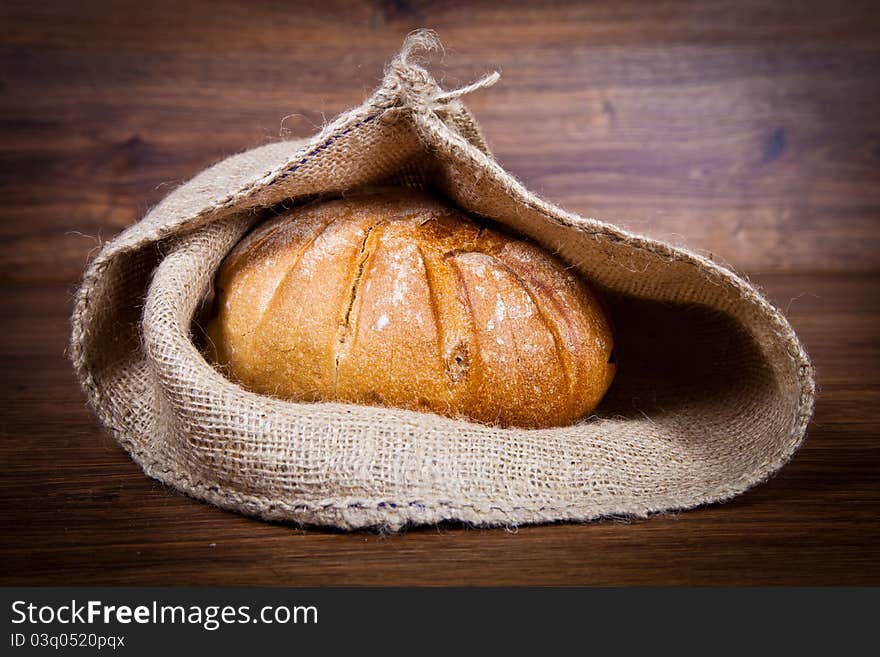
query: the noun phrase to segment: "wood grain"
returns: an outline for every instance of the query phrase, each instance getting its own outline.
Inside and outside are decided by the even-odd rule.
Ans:
[[[307,136],[327,117],[358,103],[378,82],[384,64],[413,27],[435,26],[448,48],[433,68],[447,86],[464,83],[495,67],[503,71],[502,83],[468,98],[502,164],[534,190],[572,210],[718,254],[738,268],[749,270],[875,268],[880,242],[875,222],[880,202],[880,134],[875,124],[880,91],[880,13],[876,4],[790,3],[739,2],[561,3],[545,8],[542,3],[313,2],[309,3],[233,2],[9,2],[4,2],[0,54],[3,100],[0,109],[3,210],[0,216],[0,278],[8,280],[74,280],[94,240],[108,238],[138,218],[173,187],[225,155],[287,135]]]
[[[396,536],[304,530],[252,520],[193,501],[147,478],[103,431],[85,405],[62,352],[67,338],[68,287],[55,285],[7,285],[2,290],[6,308],[0,319],[0,358],[8,375],[0,392],[3,406],[0,493],[0,544],[1,584],[234,584],[238,585],[411,584],[880,584],[876,545],[880,539],[880,498],[877,429],[880,421],[880,343],[876,338],[880,309],[880,274],[776,274],[757,278],[777,305],[789,308],[789,316],[815,358],[821,390],[816,415],[803,448],[778,476],[725,504],[633,523],[607,522],[520,528],[517,533],[449,526],[411,530]]]
[[[0,584],[880,584],[880,435],[880,134],[876,122],[880,98],[880,11],[875,3],[662,2],[530,3],[331,2],[3,2],[0,22],[0,335]],[[504,76],[498,86],[467,98],[501,163],[538,193],[572,210],[710,252],[748,273],[789,316],[815,361],[821,390],[806,444],[778,476],[728,503],[639,522],[605,522],[520,528],[517,533],[445,525],[388,536],[338,533],[257,522],[191,500],[145,477],[100,427],[77,387],[65,354],[72,291],[90,253],[199,169],[230,153],[286,136],[305,136],[337,112],[358,103],[378,82],[384,64],[411,28],[436,27],[448,50],[432,67],[449,88],[498,67]]]

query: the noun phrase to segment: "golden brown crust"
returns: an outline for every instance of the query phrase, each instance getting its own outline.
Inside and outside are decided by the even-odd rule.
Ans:
[[[233,379],[254,391],[294,400],[334,400],[395,406],[506,426],[543,427],[571,424],[593,411],[613,379],[616,366],[608,362],[613,347],[611,331],[601,306],[586,284],[540,247],[477,225],[460,212],[418,191],[397,190],[306,205],[260,225],[227,256],[216,279],[217,316],[208,327],[210,357]]]

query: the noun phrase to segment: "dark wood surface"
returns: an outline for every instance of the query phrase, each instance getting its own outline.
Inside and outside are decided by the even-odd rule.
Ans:
[[[0,584],[267,584],[880,584],[880,173],[880,14],[877,4],[725,2],[474,3],[375,2],[357,3],[177,2],[3,3],[0,17],[0,368]],[[611,521],[521,528],[516,532],[442,525],[389,536],[309,530],[251,520],[189,499],[145,477],[101,428],[86,405],[64,354],[72,293],[89,255],[178,184],[222,156],[285,136],[302,136],[367,94],[408,30],[434,26],[448,48],[432,67],[450,88],[498,67],[503,81],[468,98],[500,162],[532,189],[572,210],[716,254],[758,283],[787,314],[815,360],[820,389],[815,418],[803,448],[777,476],[728,503],[636,522]]]

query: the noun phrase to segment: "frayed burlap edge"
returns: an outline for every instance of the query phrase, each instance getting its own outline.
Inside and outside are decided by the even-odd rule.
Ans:
[[[532,196],[492,159],[476,126],[463,136],[440,117],[438,102],[451,112],[453,127],[470,124],[458,99],[462,93],[495,80],[493,76],[468,89],[443,93],[421,68],[407,63],[407,54],[430,38],[423,34],[410,38],[403,53],[391,64],[384,84],[363,106],[341,116],[307,143],[270,145],[266,149],[278,149],[277,165],[191,216],[184,213],[181,221],[146,226],[139,223],[108,244],[88,268],[76,299],[70,354],[80,380],[99,417],[148,475],[195,497],[225,508],[268,519],[351,528],[378,526],[394,530],[406,525],[455,520],[480,525],[514,525],[563,520],[590,520],[601,516],[623,514],[637,517],[729,499],[773,474],[789,460],[802,441],[813,410],[816,386],[808,356],[782,313],[742,278],[702,256],[565,212]],[[628,248],[647,251],[700,270],[703,275],[716,277],[720,284],[734,288],[758,321],[785,346],[798,380],[797,409],[788,443],[776,459],[757,472],[750,472],[729,482],[724,493],[707,499],[674,500],[674,496],[634,508],[589,512],[581,505],[506,506],[501,504],[471,504],[453,500],[433,500],[429,503],[402,500],[329,500],[325,503],[294,503],[233,490],[197,480],[152,458],[148,450],[134,450],[124,427],[117,426],[92,375],[88,354],[83,353],[83,319],[90,311],[89,293],[105,273],[106,264],[122,252],[196,230],[229,210],[262,206],[259,198],[253,192],[286,176],[296,164],[319,154],[322,147],[346,136],[354,127],[389,113],[406,113],[425,138],[423,142],[452,160],[470,163],[496,179],[517,202],[534,210],[550,222],[626,244]]]

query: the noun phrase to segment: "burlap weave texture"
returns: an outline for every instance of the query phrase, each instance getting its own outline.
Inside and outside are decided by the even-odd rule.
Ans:
[[[487,525],[507,525],[619,515],[640,516],[727,499],[771,475],[789,459],[802,440],[813,408],[814,382],[809,359],[785,318],[746,279],[698,254],[563,211],[526,190],[492,158],[476,124],[458,97],[495,81],[495,75],[454,93],[442,91],[424,69],[410,61],[413,49],[432,45],[430,33],[413,34],[388,68],[382,86],[360,106],[341,115],[307,141],[275,143],[225,159],[174,191],[145,217],[106,245],[87,268],[74,308],[70,352],[78,377],[100,419],[148,475],[212,504],[265,518],[348,528],[377,527],[395,530],[405,525],[454,520]],[[330,403],[294,403],[251,393],[224,378],[200,354],[195,323],[220,261],[247,230],[267,216],[272,205],[337,194],[372,183],[417,185],[443,196],[472,215],[499,223],[556,253],[605,293],[617,330],[619,377],[594,416],[572,426],[545,430],[504,429],[398,409]]]

